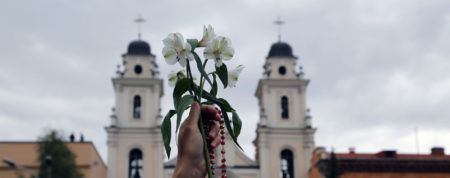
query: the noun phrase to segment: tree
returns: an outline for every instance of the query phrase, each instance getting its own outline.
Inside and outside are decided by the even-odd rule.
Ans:
[[[328,170],[326,176],[326,178],[338,178],[343,174],[339,171],[338,166],[338,161],[334,152],[333,150],[331,153],[331,158],[329,162]]]
[[[75,161],[76,155],[66,146],[64,136],[61,132],[53,129],[50,129],[42,136],[38,138],[39,145],[38,150],[39,155],[38,160],[40,162],[39,177],[43,178],[47,178],[49,176],[49,172],[51,172],[51,178],[82,178],[83,176],[77,168]],[[49,156],[51,156],[51,164],[49,170],[48,162],[46,162],[46,158]]]

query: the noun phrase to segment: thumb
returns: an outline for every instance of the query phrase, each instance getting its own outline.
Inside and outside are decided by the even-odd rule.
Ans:
[[[189,116],[187,117],[186,121],[188,125],[193,125],[197,126],[198,120],[199,120],[200,112],[200,107],[198,103],[194,101],[191,105]]]

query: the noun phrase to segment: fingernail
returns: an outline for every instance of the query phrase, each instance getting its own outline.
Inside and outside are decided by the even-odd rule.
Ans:
[[[216,147],[217,145],[217,143],[213,142],[211,144],[212,147]]]

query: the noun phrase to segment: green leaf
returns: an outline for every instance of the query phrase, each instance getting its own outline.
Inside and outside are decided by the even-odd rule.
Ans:
[[[216,76],[217,75],[213,74],[213,85],[211,87],[210,94],[214,96],[215,98],[217,95],[218,88],[217,85]]]
[[[161,130],[162,135],[163,139],[163,141],[168,158],[170,158],[170,153],[171,149],[170,145],[171,135],[171,117],[177,112],[174,110],[170,110],[166,115],[162,123]]]
[[[233,111],[232,114],[232,120],[234,133],[235,137],[237,137],[241,134],[240,133],[242,126],[242,122],[236,111]]]
[[[186,95],[181,98],[181,99],[176,110],[177,115],[176,132],[174,133],[177,133],[180,125],[181,119],[182,116],[185,110],[190,107],[190,106],[194,100],[194,96],[190,95]]]
[[[241,147],[237,141],[237,137],[236,137],[232,128],[230,122],[227,112],[223,112],[222,112],[224,117],[225,124],[228,131],[228,132],[232,138],[235,144],[243,151],[242,147]],[[224,108],[220,106],[218,106],[222,109],[220,110],[224,111]]]
[[[219,67],[216,67],[216,73],[218,74],[219,78],[222,82],[224,86],[224,88],[226,88],[228,84],[228,73],[227,68],[225,64],[221,64],[223,65]]]
[[[221,105],[224,107],[226,112],[230,112],[235,111],[228,102],[228,101],[222,98],[217,99],[219,100],[223,103]]]
[[[194,56],[194,58],[197,64],[197,67],[202,76],[207,80],[211,87],[213,85],[210,79],[209,78],[208,74],[206,73],[204,69],[201,61],[199,57],[196,52],[192,52]]]
[[[192,47],[191,51],[195,51],[193,50],[198,46],[198,42],[199,43],[197,39],[187,39],[187,41],[191,46]]]
[[[176,111],[177,109],[178,105],[182,95],[189,89],[191,83],[190,79],[186,78],[184,78],[179,80],[178,80],[175,86],[173,93],[174,107]]]

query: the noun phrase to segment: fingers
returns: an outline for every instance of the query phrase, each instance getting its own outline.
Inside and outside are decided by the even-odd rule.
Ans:
[[[210,132],[209,136],[214,135],[216,136],[214,137],[209,137],[213,139],[210,144],[211,146],[211,147],[215,148],[219,145],[221,141],[221,137],[219,136],[218,135],[219,128],[216,124],[215,130],[214,127]],[[214,133],[210,133],[212,132],[214,131]]]
[[[220,116],[219,111],[212,106],[208,105],[203,105],[201,108],[201,112],[202,118],[204,118],[208,120],[213,120],[218,121],[220,120]]]
[[[200,107],[198,103],[197,102],[193,102],[191,105],[191,107],[189,115],[186,119],[185,122],[188,125],[193,125],[197,126],[198,120],[199,120],[200,112]]]
[[[211,129],[209,133],[208,134],[209,139],[213,140],[214,139],[218,136],[219,128],[218,124],[217,124],[213,122],[211,125]]]

